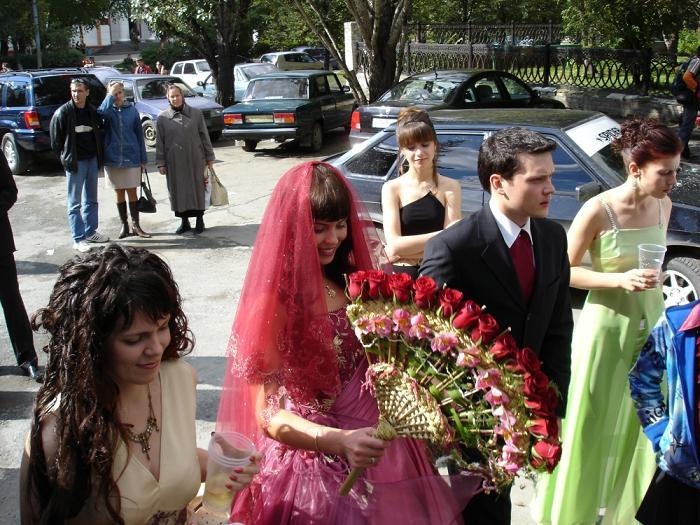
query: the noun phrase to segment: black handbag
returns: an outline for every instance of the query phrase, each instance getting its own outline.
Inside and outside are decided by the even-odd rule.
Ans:
[[[153,196],[147,171],[144,169],[141,175],[140,192],[140,196],[137,202],[137,208],[140,213],[156,213],[156,200]]]

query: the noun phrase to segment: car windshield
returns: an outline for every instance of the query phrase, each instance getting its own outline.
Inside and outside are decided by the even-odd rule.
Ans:
[[[182,91],[185,97],[193,97],[198,95],[193,91],[184,83],[178,79],[170,77],[171,78],[158,78],[146,79],[137,81],[136,85],[141,99],[147,100],[150,99],[162,99],[166,98],[167,87],[171,84],[178,86]]]
[[[309,99],[308,80],[305,78],[273,78],[269,79],[259,78],[249,84],[243,100],[294,99]]]
[[[211,71],[211,69],[207,61],[204,60],[196,62],[197,69],[201,72],[206,72]]]
[[[264,63],[266,64],[258,64],[246,67],[241,69],[241,71],[245,77],[249,80],[263,75],[274,71],[278,71],[278,69],[275,65]]]
[[[447,80],[407,79],[398,84],[379,99],[380,101],[401,100],[406,100],[419,102],[429,104],[437,104],[445,101],[459,85],[459,82]]]

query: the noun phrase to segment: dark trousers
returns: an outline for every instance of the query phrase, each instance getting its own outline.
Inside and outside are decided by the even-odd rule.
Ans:
[[[678,132],[679,137],[684,146],[687,147],[695,125],[695,121],[698,114],[698,103],[681,106],[683,109],[680,118]]]
[[[511,504],[510,495],[511,487],[509,486],[499,493],[495,492],[488,494],[482,492],[472,498],[462,514],[465,525],[510,525],[511,521]]]
[[[37,357],[34,347],[33,336],[26,310],[19,289],[16,266],[13,254],[0,255],[0,300],[5,318],[9,336],[18,365],[26,363],[37,364]]]

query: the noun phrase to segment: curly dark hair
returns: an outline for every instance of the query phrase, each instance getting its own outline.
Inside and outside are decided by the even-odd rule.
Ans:
[[[128,329],[137,314],[144,314],[154,321],[169,315],[170,343],[163,353],[163,360],[177,359],[191,351],[194,341],[181,306],[181,296],[168,265],[156,255],[144,249],[113,244],[82,257],[77,257],[62,265],[47,306],[37,311],[32,318],[33,330],[44,329],[51,337],[44,350],[48,355],[44,381],[38,392],[34,408],[30,439],[29,473],[26,488],[32,496],[32,512],[39,523],[51,524],[60,523],[78,514],[93,490],[102,501],[113,522],[123,524],[118,486],[112,476],[113,456],[119,439],[127,440],[124,428],[117,416],[119,388],[110,374],[107,338],[116,330]],[[41,422],[51,411],[57,419],[55,464],[48,469],[41,436]]]
[[[656,159],[674,156],[680,154],[683,149],[683,145],[675,132],[655,119],[645,118],[635,118],[622,123],[620,136],[613,141],[611,145],[612,150],[619,153],[622,157],[627,171],[629,163],[633,162],[641,167]]]

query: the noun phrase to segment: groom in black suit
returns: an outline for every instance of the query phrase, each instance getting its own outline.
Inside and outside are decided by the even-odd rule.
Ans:
[[[465,297],[483,305],[502,327],[510,327],[514,338],[520,347],[528,346],[541,358],[543,370],[557,386],[563,397],[557,411],[560,417],[564,415],[570,372],[570,357],[573,323],[569,290],[569,266],[565,231],[560,225],[546,218],[554,189],[552,182],[554,167],[551,153],[556,147],[556,143],[535,132],[520,128],[508,128],[494,133],[483,142],[478,157],[478,173],[482,187],[491,195],[489,203],[478,212],[433,237],[427,244],[420,273],[463,292]],[[491,525],[509,524],[511,511],[509,488],[498,494],[480,494],[473,498],[464,512],[465,523]]]

